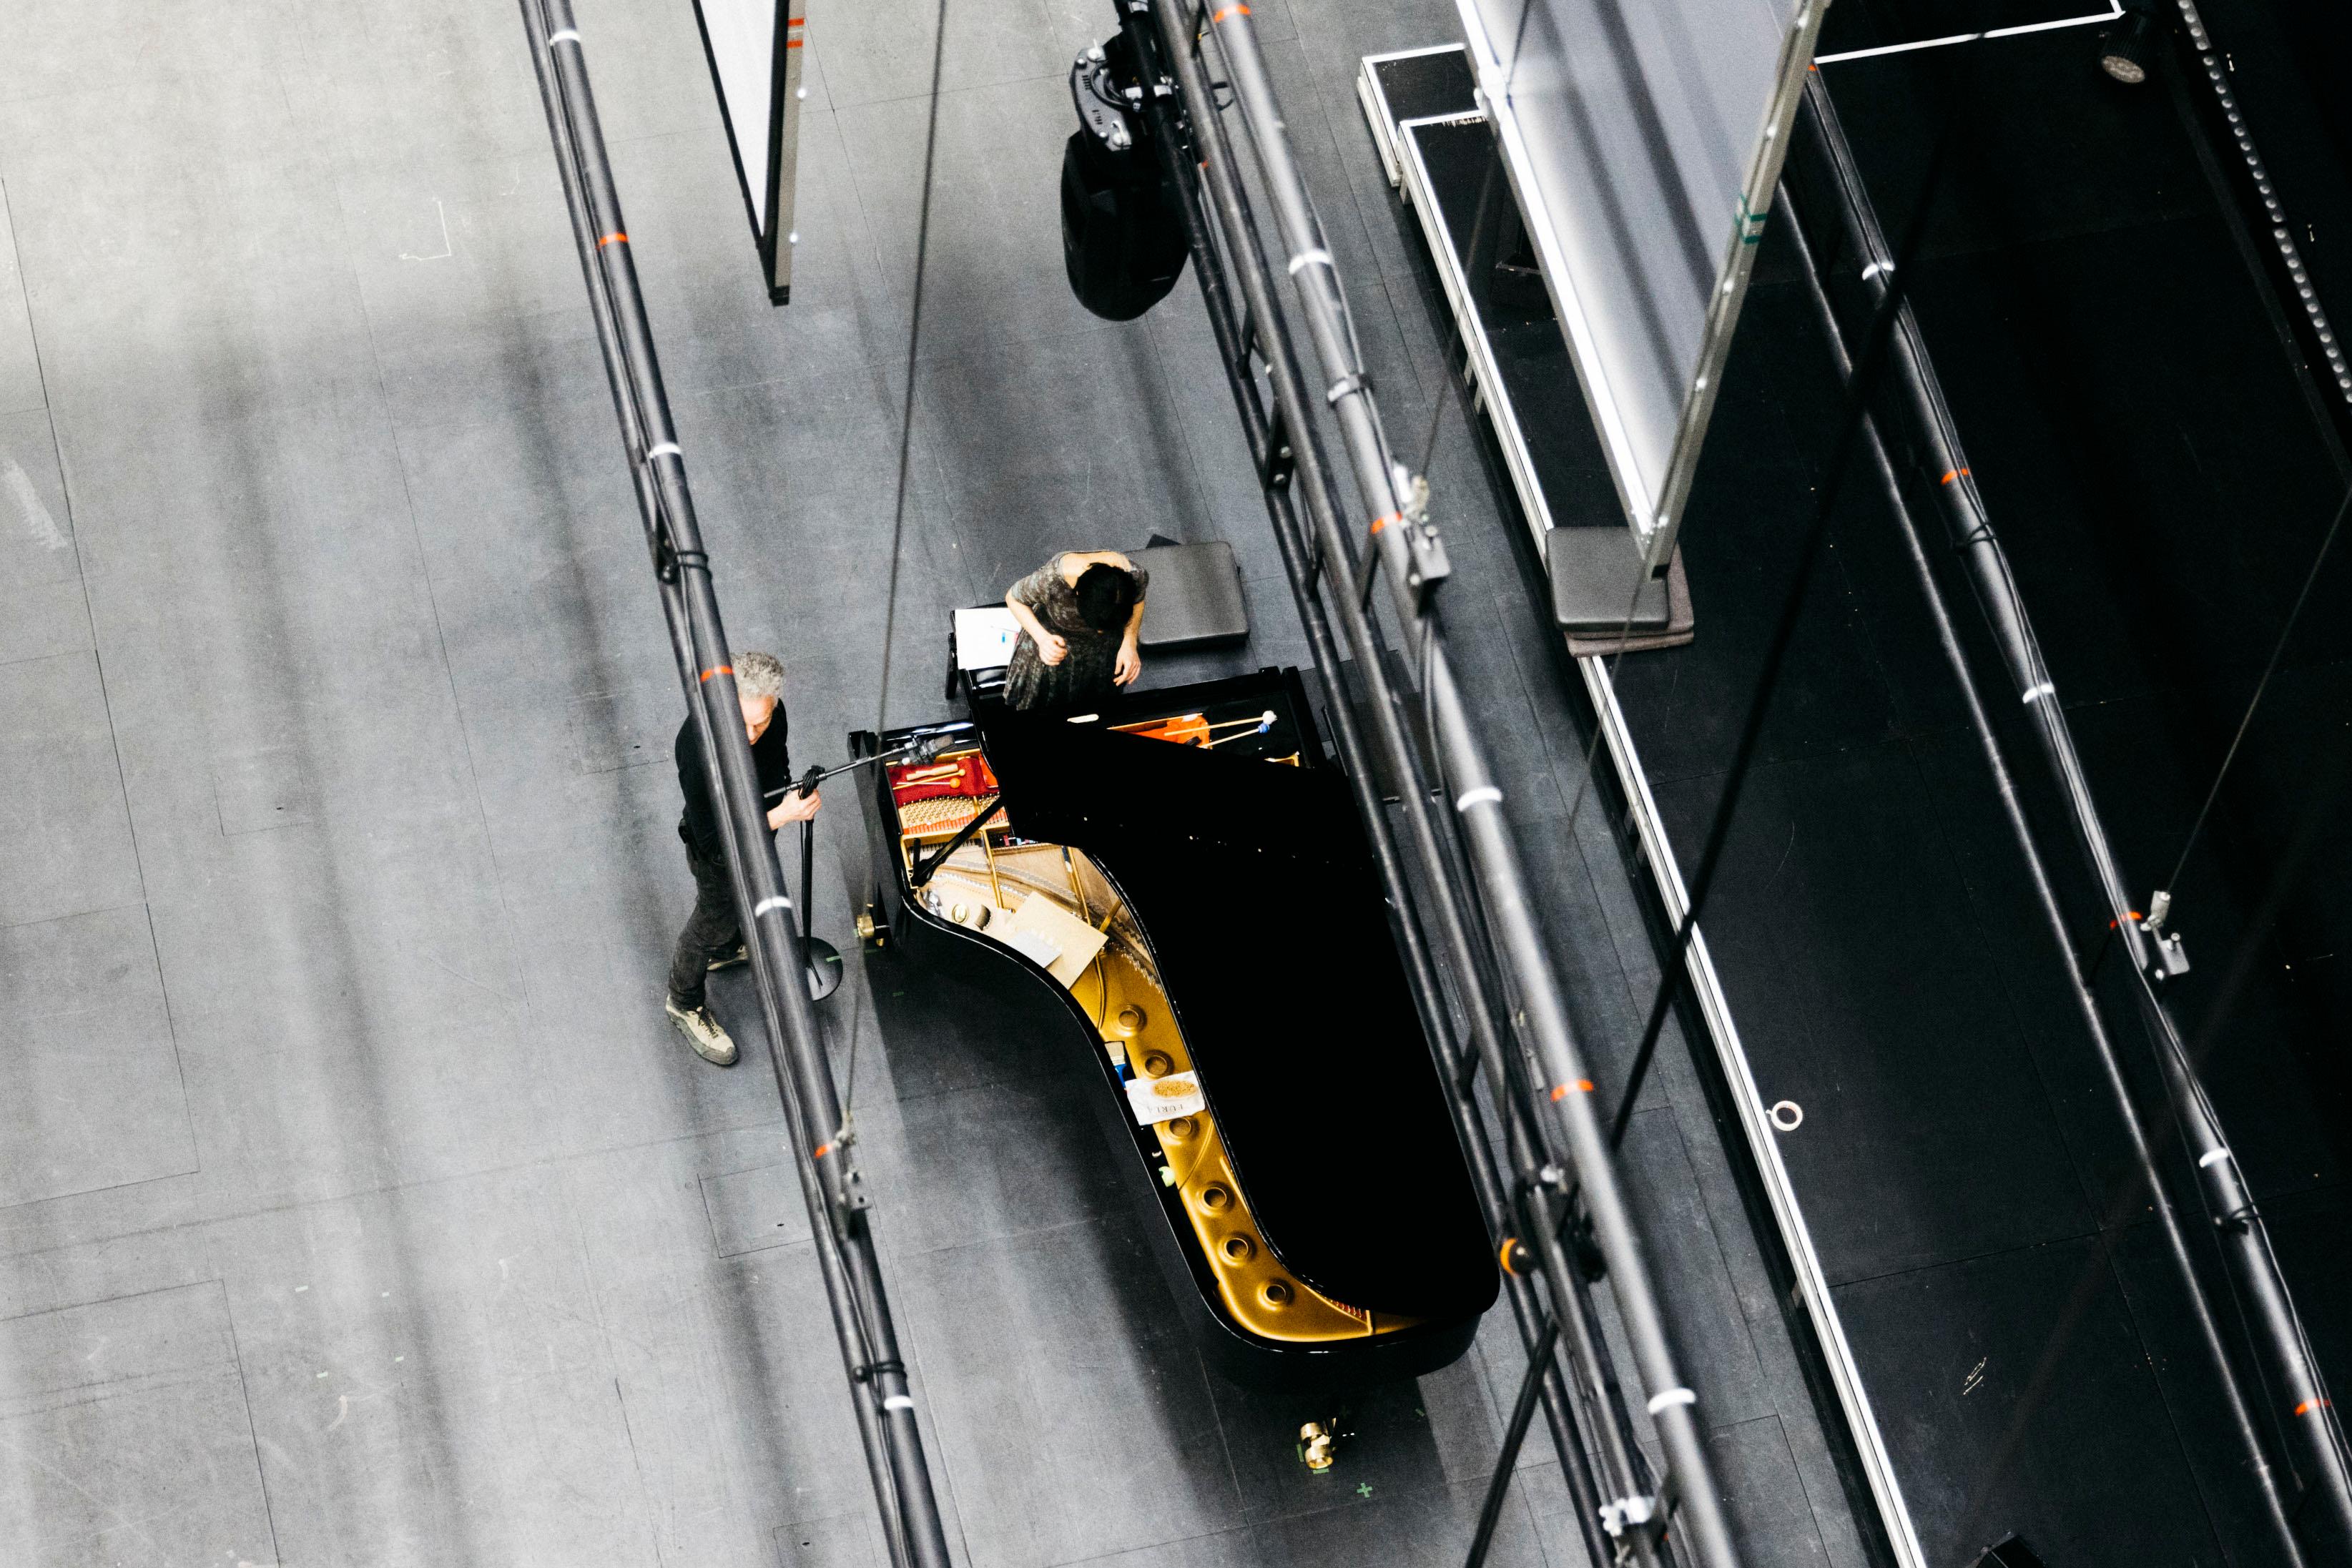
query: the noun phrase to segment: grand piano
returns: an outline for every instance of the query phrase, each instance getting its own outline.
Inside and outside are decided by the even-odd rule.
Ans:
[[[1326,758],[1297,671],[1270,669],[1230,679],[1117,696],[1096,714],[1043,720],[975,695],[968,720],[850,737],[853,758],[887,757],[928,739],[918,759],[875,766],[860,796],[875,861],[870,942],[896,946],[901,962],[952,969],[1028,1007],[1100,1076],[1096,1110],[1170,1285],[1208,1360],[1238,1383],[1316,1388],[1418,1375],[1459,1357],[1499,1286],[1494,1254],[1387,924],[1381,890],[1345,780]]]

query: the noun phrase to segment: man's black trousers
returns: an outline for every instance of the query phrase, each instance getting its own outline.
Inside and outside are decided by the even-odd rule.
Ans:
[[[694,908],[678,937],[668,978],[669,999],[681,1009],[691,1010],[704,1005],[706,978],[710,961],[732,952],[742,940],[729,871],[720,860],[706,857],[680,832],[697,890]]]

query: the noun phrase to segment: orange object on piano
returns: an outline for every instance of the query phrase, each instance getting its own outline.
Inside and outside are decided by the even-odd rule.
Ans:
[[[1210,744],[1211,727],[1202,713],[1193,712],[1133,725],[1114,727],[1122,732],[1188,746],[1205,746]]]
[[[983,756],[976,751],[929,763],[890,765],[887,770],[896,804],[901,805],[950,796],[977,797],[997,791],[997,782]]]

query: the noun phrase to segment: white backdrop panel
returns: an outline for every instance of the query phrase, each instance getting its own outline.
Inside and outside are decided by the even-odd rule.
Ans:
[[[720,92],[721,105],[742,172],[756,229],[766,232],[771,185],[768,167],[776,26],[780,8],[774,0],[698,0]]]
[[[1628,516],[1654,563],[1664,564],[1779,166],[1823,0],[1458,0],[1480,85]]]

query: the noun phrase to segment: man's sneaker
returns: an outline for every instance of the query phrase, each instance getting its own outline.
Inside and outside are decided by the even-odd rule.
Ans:
[[[710,959],[707,967],[709,972],[716,972],[748,963],[748,948],[746,943],[739,942],[733,948]]]
[[[732,1065],[738,1059],[737,1046],[706,1006],[684,1010],[674,1001],[666,1001],[666,1010],[670,1019],[696,1053],[714,1064],[724,1066]]]

